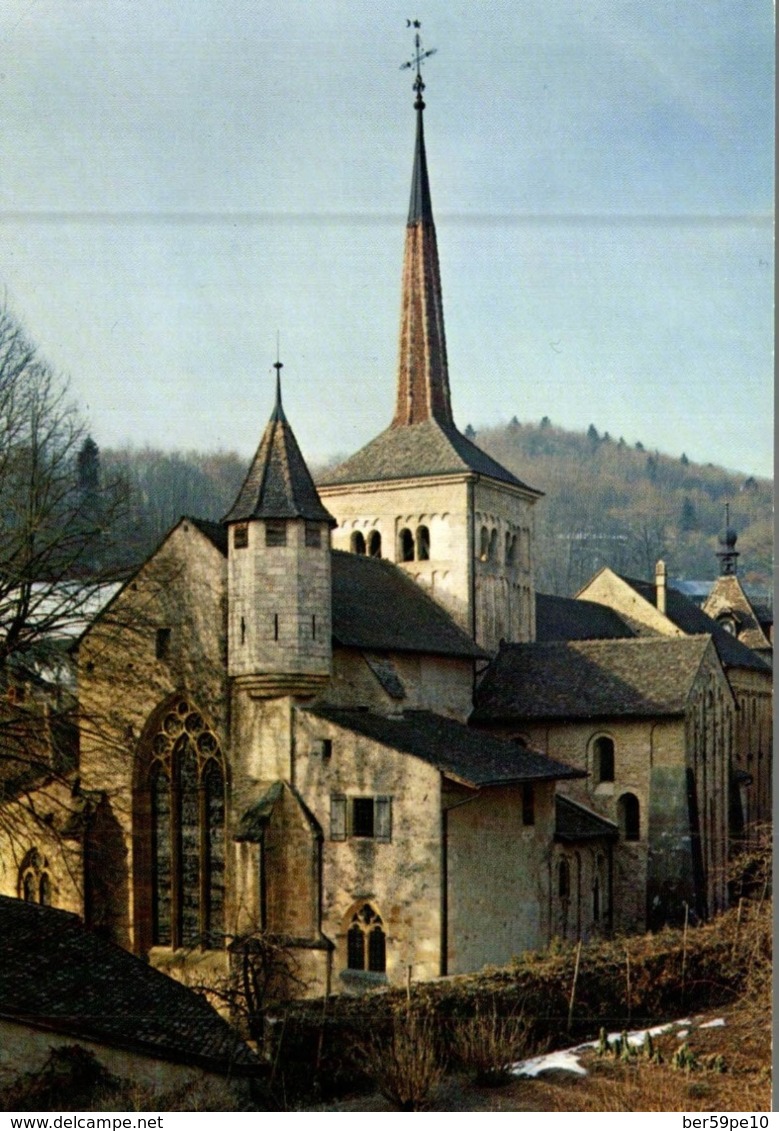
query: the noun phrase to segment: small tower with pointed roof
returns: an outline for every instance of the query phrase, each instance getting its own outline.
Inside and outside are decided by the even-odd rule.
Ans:
[[[336,548],[383,557],[397,563],[434,597],[483,648],[494,652],[501,640],[526,641],[534,639],[533,506],[541,495],[458,431],[452,413],[439,262],[424,133],[422,63],[433,51],[423,51],[419,33],[415,32],[415,57],[405,66],[414,69],[416,129],[409,212],[406,224],[395,410],[389,427],[320,481],[320,493],[339,521],[333,537]]]
[[[245,480],[232,507],[223,520],[228,530],[228,675],[241,681],[253,697],[314,693],[329,677],[331,668],[331,598],[330,531],[336,522],[322,504],[282,406],[280,374],[282,363],[276,362],[276,403]]]

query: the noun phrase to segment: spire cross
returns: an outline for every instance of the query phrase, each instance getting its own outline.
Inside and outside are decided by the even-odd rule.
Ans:
[[[424,109],[425,104],[422,98],[422,93],[425,87],[421,74],[421,66],[423,61],[436,53],[436,49],[423,50],[419,30],[422,21],[417,20],[407,20],[407,27],[413,27],[417,29],[415,33],[415,53],[412,59],[402,64],[400,70],[416,68],[416,75],[413,86],[416,93],[415,108],[419,110]]]

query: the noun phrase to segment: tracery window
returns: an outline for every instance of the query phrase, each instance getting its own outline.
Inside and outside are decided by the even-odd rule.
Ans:
[[[25,856],[20,867],[18,879],[18,893],[20,898],[27,902],[37,903],[47,906],[51,906],[51,883],[48,860],[34,847]]]
[[[384,973],[386,969],[386,936],[384,931],[382,918],[370,904],[364,903],[353,915],[347,933],[347,967],[352,970],[366,970],[376,973]]]
[[[166,713],[152,741],[147,783],[149,792],[152,944],[161,946],[214,948],[224,945],[225,840],[225,769],[218,741],[200,714],[187,700],[181,699]]]

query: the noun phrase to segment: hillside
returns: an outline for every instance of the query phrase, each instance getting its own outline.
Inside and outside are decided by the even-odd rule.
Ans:
[[[569,596],[605,563],[626,574],[651,578],[657,558],[666,560],[671,578],[706,579],[717,575],[717,536],[723,525],[725,502],[731,503],[731,521],[739,533],[740,573],[761,594],[771,590],[773,482],[654,452],[600,434],[591,426],[588,433],[568,432],[545,419],[539,424],[521,423],[515,418],[509,424],[470,434],[486,451],[528,483],[546,493],[536,508],[537,587],[542,591]],[[101,460],[105,479],[121,478],[127,484],[129,504],[121,529],[111,530],[113,565],[131,566],[142,560],[183,513],[216,520],[228,510],[246,473],[246,461],[234,453],[168,453],[153,449],[105,451]]]

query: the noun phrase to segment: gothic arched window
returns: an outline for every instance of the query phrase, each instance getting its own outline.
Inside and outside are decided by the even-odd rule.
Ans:
[[[356,910],[352,916],[347,933],[347,968],[353,970],[365,970],[376,973],[384,973],[386,969],[386,938],[381,917],[370,904],[365,903]]]
[[[164,716],[151,741],[151,756],[146,779],[149,821],[149,886],[151,921],[151,943],[158,946],[215,948],[224,945],[225,924],[224,903],[225,881],[225,770],[218,742],[198,711],[182,698]]]

